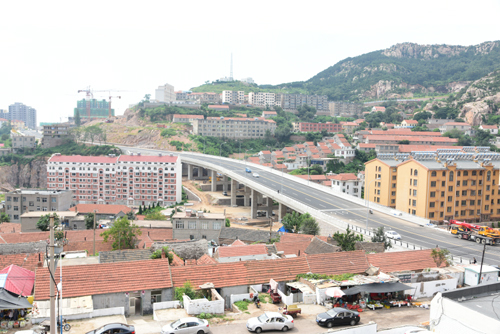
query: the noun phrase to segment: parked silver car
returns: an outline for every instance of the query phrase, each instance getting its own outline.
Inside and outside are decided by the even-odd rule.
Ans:
[[[187,318],[183,318],[176,321],[170,324],[163,326],[161,330],[161,334],[202,334],[209,333],[209,326],[208,321],[201,319],[193,317],[189,317]]]
[[[252,332],[260,333],[263,331],[273,330],[280,331],[284,332],[294,327],[294,323],[293,318],[289,315],[283,315],[277,312],[267,312],[258,317],[252,318],[248,320],[246,325],[248,330]]]

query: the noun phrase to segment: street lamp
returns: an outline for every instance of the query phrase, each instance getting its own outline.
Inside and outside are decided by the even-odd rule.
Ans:
[[[202,138],[204,139],[204,147],[203,154],[205,154],[206,141],[206,137]]]
[[[227,142],[224,142],[220,144],[220,160],[221,158],[221,149],[222,145],[226,143]]]
[[[381,180],[380,178],[376,178],[369,182],[367,189],[365,193],[365,199],[367,202],[366,220],[366,230],[368,233],[368,223],[369,205],[369,201],[370,203],[369,196],[369,188],[372,182],[377,180]]]

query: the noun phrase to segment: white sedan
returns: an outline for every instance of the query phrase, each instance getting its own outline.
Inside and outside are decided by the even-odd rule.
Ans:
[[[293,318],[289,315],[283,315],[277,312],[267,312],[258,317],[252,318],[248,320],[246,325],[248,330],[251,332],[261,333],[263,331],[273,330],[280,331],[284,332],[294,327],[294,323]]]
[[[258,178],[259,178],[259,174],[257,173],[253,173],[253,177]]]
[[[385,236],[390,239],[398,240],[402,239],[400,235],[395,231],[394,231],[390,230],[392,231],[387,231],[385,232]]]
[[[209,333],[209,325],[207,320],[205,320],[193,317],[189,317],[187,318],[183,318],[176,321],[170,324],[165,325],[161,329],[161,334],[194,334]]]

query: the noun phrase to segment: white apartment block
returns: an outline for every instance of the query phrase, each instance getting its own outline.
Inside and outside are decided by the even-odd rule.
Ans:
[[[155,99],[159,102],[171,102],[176,101],[176,94],[172,85],[166,84],[162,86],[159,86],[155,91]]]
[[[239,118],[217,117],[207,117],[207,119],[197,119],[193,121],[193,133],[197,135],[235,139],[258,138],[263,138],[268,130],[273,136],[276,129],[276,123],[272,120],[261,117],[249,118]]]
[[[182,170],[180,156],[161,156],[122,155],[117,157],[113,155],[107,156],[65,156],[58,153],[52,155],[47,164],[47,190],[73,190],[73,202],[84,204],[112,204],[135,205],[147,205],[155,203],[165,206],[169,206],[182,201]]]
[[[224,90],[221,95],[222,99],[222,103],[233,104],[243,104],[244,102],[245,96],[244,91],[232,91]]]
[[[357,197],[361,197],[363,182],[361,182],[355,174],[351,173],[344,173],[328,177],[332,183],[332,192],[339,194],[345,194]]]
[[[276,105],[281,107],[282,105],[282,94],[259,92],[258,93],[250,92],[248,95],[248,103],[255,106],[268,107],[272,107]]]

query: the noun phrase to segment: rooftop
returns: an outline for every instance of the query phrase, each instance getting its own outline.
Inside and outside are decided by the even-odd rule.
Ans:
[[[83,213],[85,214],[93,212],[96,210],[99,215],[105,214],[116,215],[121,212],[125,214],[133,210],[125,205],[101,204],[78,204],[68,210],[75,211],[79,213]]]
[[[48,162],[50,163],[52,162],[57,163],[55,162],[78,163],[108,163],[113,164],[118,161],[118,157],[100,156],[83,156],[79,155],[67,156],[56,153],[49,158]]]
[[[435,268],[436,264],[431,256],[431,249],[427,249],[425,250],[393,252],[370,254],[367,255],[369,263],[375,267],[379,267],[381,271],[388,273],[402,271],[422,270],[428,268]]]
[[[173,163],[177,162],[178,158],[178,156],[163,155],[161,156],[155,156],[139,155],[141,156],[135,155],[121,155],[118,160],[120,162],[153,162],[160,163],[158,162],[167,163]]]
[[[355,174],[351,173],[342,173],[335,175],[327,177],[330,179],[342,181],[353,180],[358,180],[358,178]]]
[[[182,118],[193,119],[191,118],[200,119],[204,119],[204,116],[202,115],[191,115],[179,114],[175,114],[174,113],[173,118]]]
[[[77,212],[74,212],[73,208],[70,208],[70,211],[49,211],[51,212],[43,211],[34,211],[26,212],[21,215],[21,218],[38,218],[44,216],[48,214],[55,214],[60,217],[65,217],[65,218],[77,216]]]
[[[67,194],[73,192],[70,190],[42,190],[29,189],[25,190],[17,190],[7,193],[9,194],[13,194],[32,195],[36,194],[44,196],[54,195],[63,194]]]
[[[267,248],[265,244],[256,244],[254,245],[240,245],[222,246],[218,248],[219,258],[234,257],[268,254]]]

